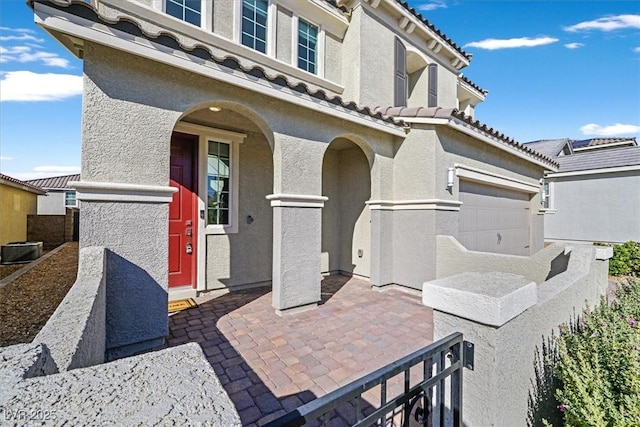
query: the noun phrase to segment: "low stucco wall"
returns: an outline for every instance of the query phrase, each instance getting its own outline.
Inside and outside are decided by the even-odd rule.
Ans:
[[[440,235],[436,237],[437,243],[437,257],[436,278],[442,278],[466,272],[492,272],[497,271],[521,275],[530,281],[539,284],[563,271],[567,261],[564,256],[565,250],[564,246],[557,244],[550,245],[529,257],[523,256],[505,255],[483,252],[469,251],[453,237]]]
[[[569,321],[587,305],[593,306],[599,297],[606,292],[607,283],[608,259],[611,255],[611,249],[578,245],[561,249],[569,254],[566,271],[536,286],[535,292],[524,295],[521,290],[534,284],[522,276],[512,275],[521,285],[503,292],[498,292],[490,286],[504,273],[467,273],[465,279],[468,283],[473,282],[475,286],[460,291],[450,299],[436,304],[428,304],[436,299],[437,291],[444,289],[448,292],[454,294],[462,274],[426,283],[423,289],[423,302],[434,309],[434,340],[438,340],[454,332],[463,332],[465,340],[475,343],[475,371],[464,370],[463,422],[468,426],[488,426],[527,425],[528,399],[533,392],[532,386],[536,381],[535,363],[543,344],[554,332],[559,324]],[[510,315],[496,323],[479,310],[477,302],[482,300],[487,301]],[[519,291],[521,298],[509,298]],[[506,257],[505,265],[515,264]],[[523,271],[530,270],[531,266],[523,267]]]
[[[199,346],[195,342],[157,352],[123,359],[110,363],[53,375],[32,377],[19,375],[29,369],[23,366],[18,370],[14,369],[13,383],[2,382],[0,389],[0,420],[9,425],[163,425],[196,425],[241,426],[239,415]],[[21,349],[35,365],[41,362],[44,353],[37,348]],[[0,366],[0,381],[9,367],[3,362]],[[5,356],[3,348],[0,355]]]
[[[106,332],[105,318],[106,302],[105,290],[106,274],[105,266],[106,262],[105,249],[100,247],[89,247],[80,249],[77,280],[46,324],[34,339],[33,344],[46,344],[59,372],[104,363],[105,352]]]

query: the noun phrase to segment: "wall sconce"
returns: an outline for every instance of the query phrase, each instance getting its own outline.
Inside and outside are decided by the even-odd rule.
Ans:
[[[447,171],[447,189],[452,189],[453,185],[454,187],[455,169],[453,168],[448,168]]]

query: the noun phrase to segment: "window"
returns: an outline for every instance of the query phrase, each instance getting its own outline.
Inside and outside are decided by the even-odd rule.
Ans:
[[[298,67],[311,73],[316,74],[317,70],[318,36],[318,27],[311,24],[299,18],[298,29]]]
[[[201,0],[165,0],[165,12],[170,15],[197,26],[201,26]]]
[[[396,38],[395,41],[395,93],[394,106],[398,107],[407,105],[407,90],[408,92],[407,83],[406,60],[406,49],[400,40]]]
[[[267,53],[267,34],[268,0],[243,0],[242,7],[241,42],[244,45],[263,53]]]
[[[207,174],[207,225],[229,225],[230,197],[231,179],[230,144],[221,142],[212,141],[208,141]]]
[[[542,196],[542,204],[544,209],[549,209],[550,207],[550,187],[549,182],[544,181],[543,185]]]
[[[428,65],[428,107],[438,107],[438,68],[437,64],[433,63]]]
[[[65,191],[65,207],[77,207],[76,191]]]

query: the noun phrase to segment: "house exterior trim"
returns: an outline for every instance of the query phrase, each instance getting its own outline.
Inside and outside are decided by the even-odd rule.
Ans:
[[[173,195],[179,189],[169,186],[159,186],[102,182],[71,181],[68,185],[77,191],[77,200],[86,201],[109,201],[132,202],[159,203],[167,203],[171,202]]]
[[[555,178],[575,176],[593,175],[597,174],[616,173],[621,172],[640,171],[640,165],[636,165],[632,166],[629,166],[597,169],[567,172],[548,173],[544,178]]]
[[[366,201],[365,204],[368,205],[371,210],[387,210],[391,211],[410,210],[428,210],[451,211],[459,211],[463,202],[455,200],[433,199],[423,199],[421,200],[374,200]]]
[[[272,207],[293,207],[316,208],[323,208],[325,203],[329,198],[325,196],[303,195],[297,194],[287,194],[280,193],[276,194],[267,195],[266,199],[270,201]]]
[[[520,180],[508,177],[502,175],[487,171],[459,164],[455,164],[456,176],[460,178],[464,178],[470,180],[496,186],[529,193],[536,193],[540,191],[539,187]]]

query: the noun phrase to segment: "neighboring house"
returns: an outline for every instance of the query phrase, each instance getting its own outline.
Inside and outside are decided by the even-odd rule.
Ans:
[[[403,1],[390,0],[327,1],[323,0],[163,1],[82,1],[32,0],[37,23],[84,62],[82,180],[72,184],[82,205],[80,246],[103,246],[109,249],[107,288],[107,350],[111,358],[160,344],[167,333],[167,299],[207,290],[272,285],[274,308],[281,314],[313,307],[320,301],[320,272],[364,276],[376,287],[395,284],[420,290],[423,282],[436,277],[436,235],[453,235],[470,249],[528,256],[543,247],[543,215],[539,214],[541,180],[545,171],[555,171],[558,163],[473,119],[475,106],[485,99],[486,92],[460,74],[472,57]]]
[[[545,210],[545,240],[550,241],[610,242],[619,243],[631,240],[640,241],[640,159],[640,149],[635,138],[598,138],[582,140],[564,139],[534,141],[525,145],[556,159],[560,165],[559,171],[547,173],[545,177],[543,203]]]
[[[38,196],[38,204],[37,215],[65,215],[68,208],[77,209],[78,205],[76,197],[76,191],[69,187],[68,184],[71,181],[80,181],[80,174],[60,176],[36,179],[25,181],[48,191],[45,195]]]
[[[31,214],[35,214],[37,209],[37,196],[46,194],[44,190],[38,187],[3,174],[0,174],[0,246],[12,242],[17,242],[26,241],[27,235],[27,216]]]

